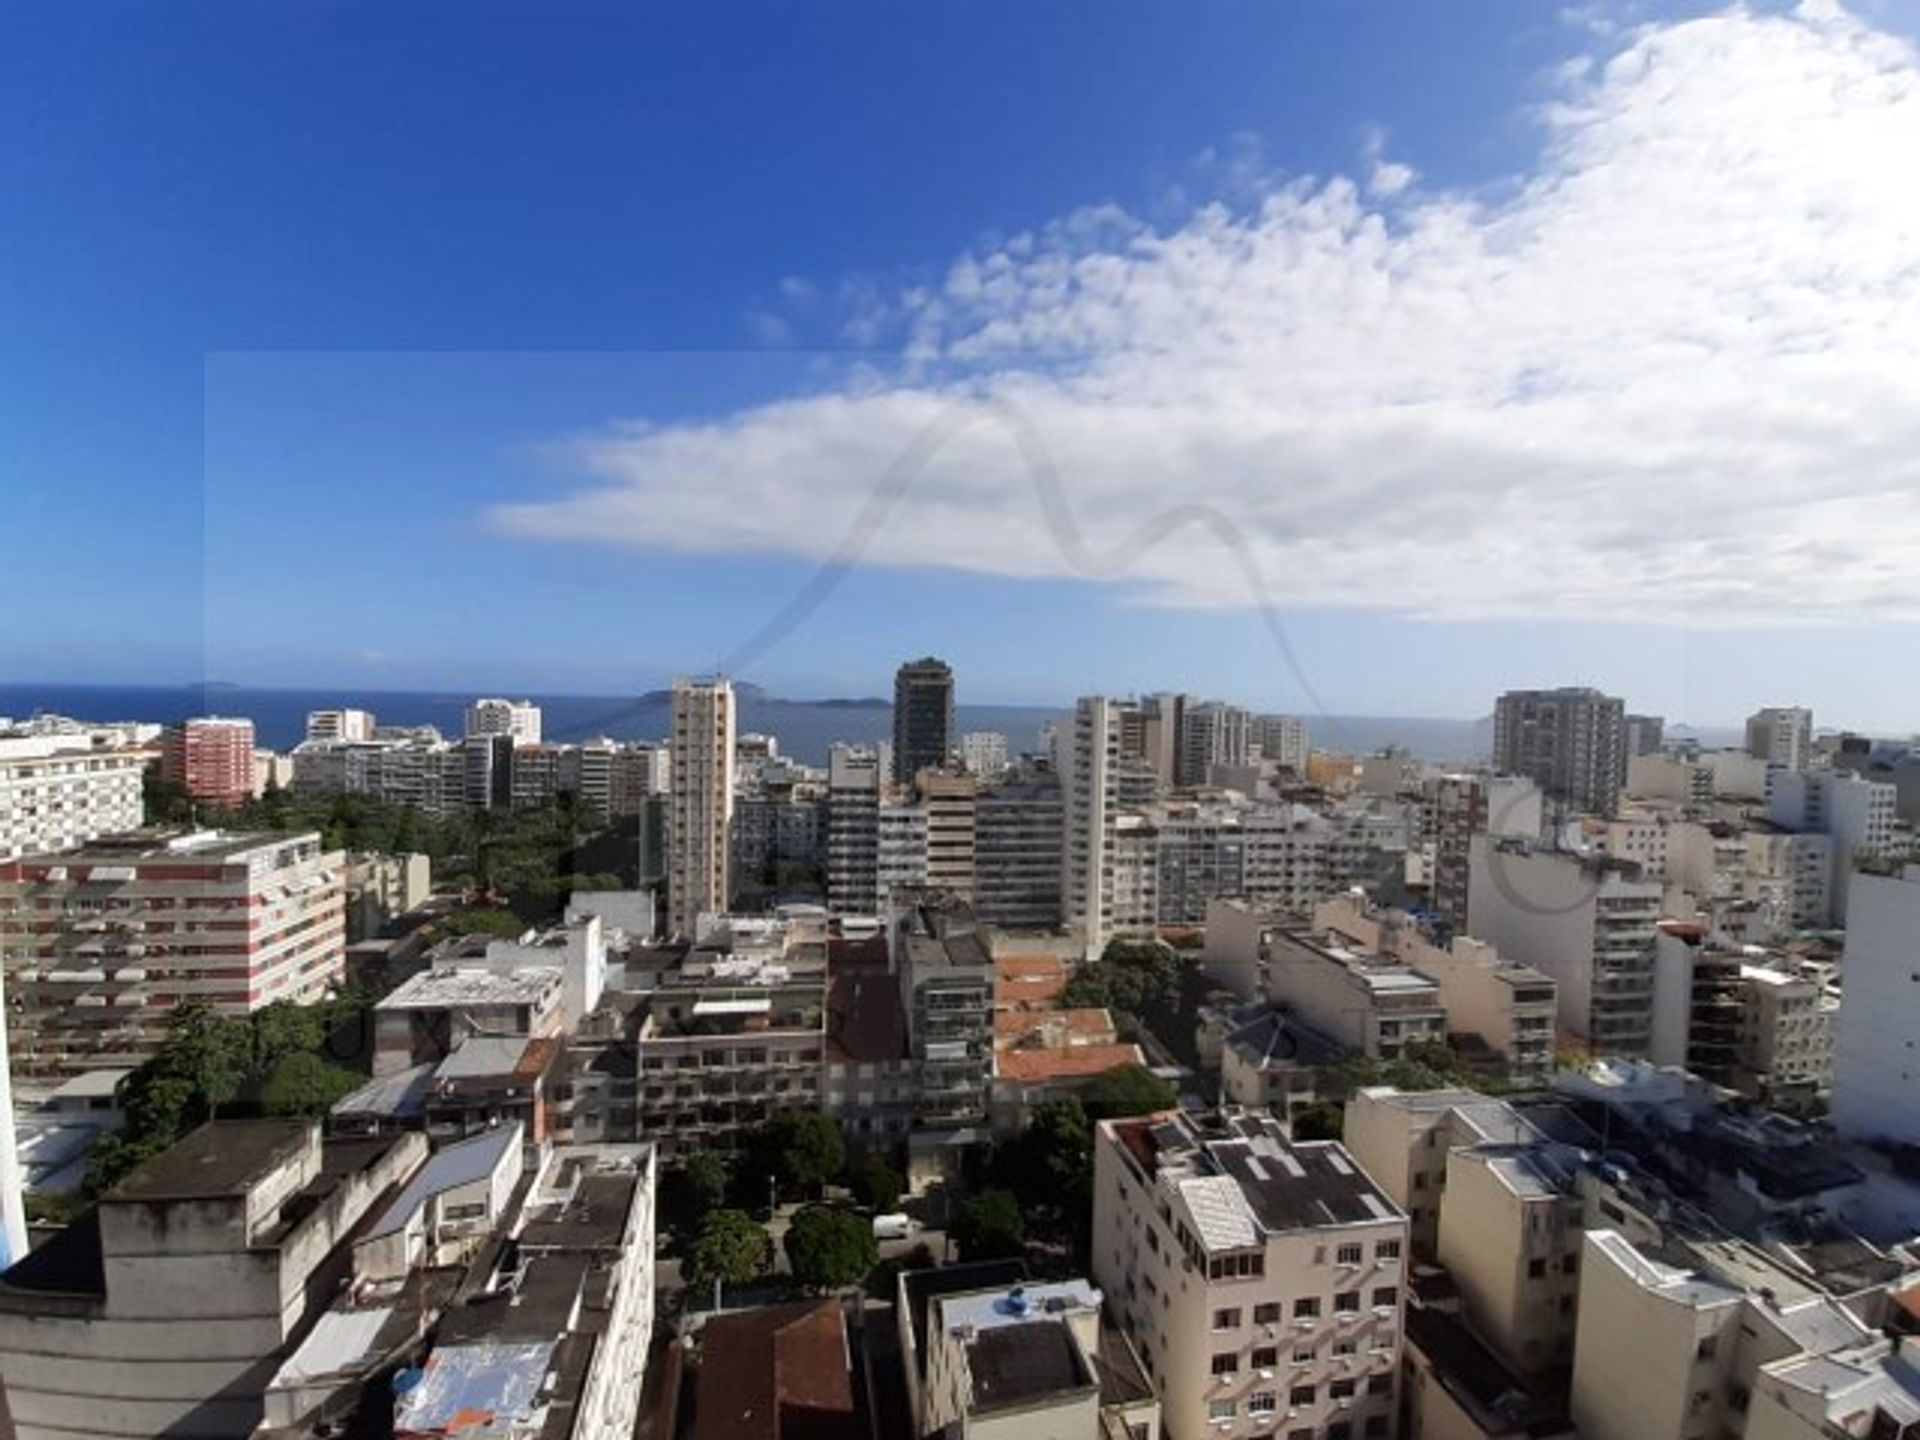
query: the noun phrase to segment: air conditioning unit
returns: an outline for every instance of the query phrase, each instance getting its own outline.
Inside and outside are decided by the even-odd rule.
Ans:
[[[1302,1317],[1295,1320],[1295,1329],[1305,1331],[1314,1329],[1318,1322],[1316,1317]]]
[[[1344,1410],[1352,1408],[1353,1402],[1352,1397],[1338,1397],[1335,1402],[1338,1408]]]

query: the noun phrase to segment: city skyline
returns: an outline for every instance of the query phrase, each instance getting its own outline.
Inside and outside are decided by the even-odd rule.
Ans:
[[[1468,717],[1509,684],[1586,680],[1646,711],[1715,725],[1790,700],[1880,734],[1912,730],[1920,684],[1873,662],[1912,638],[1910,381],[1912,277],[1897,263],[1913,197],[1878,180],[1920,134],[1912,15],[1874,4],[1740,10],[1684,4],[1609,11],[1390,6],[1362,17],[1217,12],[1175,22],[1135,14],[1090,70],[1071,8],[990,28],[940,22],[783,28],[794,70],[863,81],[794,91],[785,59],[747,55],[766,94],[716,101],[671,64],[716,42],[704,21],[580,20],[593,45],[475,18],[448,66],[432,67],[433,25],[403,16],[235,16],[193,45],[150,19],[103,37],[50,12],[10,57],[9,98],[46,141],[28,180],[38,219],[3,242],[26,275],[10,377],[26,417],[15,454],[39,544],[17,558],[21,621],[0,642],[0,670],[18,680],[510,689],[617,695],[753,651],[738,673],[784,695],[882,694],[876,658],[933,649],[1003,704],[1173,687],[1285,712]],[[362,114],[341,114],[329,86],[373,47],[387,58]],[[121,79],[84,115],[48,79],[81,62]],[[863,509],[930,435],[925,471],[864,529]],[[250,64],[262,45],[308,55],[308,73],[265,82]],[[810,115],[777,168],[763,163],[784,104]],[[907,84],[924,47],[941,54],[938,107]],[[531,102],[504,119],[484,103],[497,70]],[[1037,80],[986,106],[975,93],[1010,64]],[[102,238],[129,224],[149,243],[105,261]],[[781,243],[746,242],[771,204]],[[1252,602],[1266,599],[1280,616],[1285,651]]]

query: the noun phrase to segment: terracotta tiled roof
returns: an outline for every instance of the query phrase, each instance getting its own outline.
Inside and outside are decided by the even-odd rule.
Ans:
[[[857,1426],[843,1310],[838,1302],[826,1300],[774,1306],[714,1317],[702,1331],[694,1440],[853,1440],[864,1428]]]
[[[1114,1025],[1109,1010],[1096,1008],[1002,1011],[994,1015],[995,1042],[999,1046],[1056,1046],[1114,1042]]]
[[[1084,1045],[1061,1048],[1008,1049],[999,1051],[995,1058],[995,1077],[1021,1083],[1036,1083],[1092,1077],[1121,1066],[1143,1064],[1143,1058],[1138,1046],[1130,1044]]]

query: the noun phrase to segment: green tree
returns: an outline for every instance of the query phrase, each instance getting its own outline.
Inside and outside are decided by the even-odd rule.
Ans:
[[[334,1104],[359,1087],[363,1078],[352,1071],[330,1064],[315,1053],[302,1051],[283,1055],[273,1066],[260,1086],[260,1109],[266,1116],[324,1117]]]
[[[1141,1065],[1122,1065],[1106,1071],[1094,1078],[1083,1092],[1083,1102],[1087,1115],[1094,1120],[1141,1115],[1168,1109],[1177,1104],[1177,1093],[1172,1085]]]
[[[782,1193],[814,1195],[845,1166],[845,1145],[839,1126],[833,1119],[817,1111],[785,1111],[778,1113],[747,1138],[751,1178],[763,1186],[769,1176]]]
[[[251,1015],[251,1066],[257,1072],[269,1072],[283,1057],[302,1052],[317,1052],[326,1041],[332,1017],[324,1004],[302,1005],[281,1001],[265,1007]]]
[[[512,909],[498,906],[477,906],[456,910],[436,922],[436,930],[448,937],[475,934],[515,940],[529,927]]]
[[[216,1116],[220,1108],[236,1098],[252,1067],[252,1032],[246,1022],[221,1015],[205,1001],[195,999],[177,1008],[170,1019],[167,1034],[157,1058],[161,1074],[187,1082],[194,1098],[185,1118],[190,1125]]]
[[[683,1235],[695,1232],[706,1215],[723,1207],[730,1179],[726,1164],[714,1153],[703,1151],[692,1154],[665,1174],[662,1190],[663,1218],[669,1229]]]
[[[815,1204],[804,1207],[795,1214],[784,1237],[784,1247],[792,1273],[798,1282],[815,1290],[834,1290],[857,1284],[878,1262],[878,1248],[869,1219],[853,1211],[835,1206]]]
[[[891,1213],[904,1191],[904,1183],[899,1173],[879,1155],[869,1154],[858,1158],[849,1167],[847,1178],[848,1187],[859,1204],[876,1213]]]
[[[702,1221],[685,1261],[684,1274],[689,1286],[707,1287],[716,1284],[744,1284],[763,1274],[768,1269],[771,1247],[766,1231],[747,1214],[734,1208],[711,1211]]]
[[[952,1223],[951,1232],[962,1260],[968,1261],[1023,1255],[1026,1230],[1025,1216],[1019,1202],[1011,1192],[997,1188],[988,1188],[975,1193],[962,1202]]]

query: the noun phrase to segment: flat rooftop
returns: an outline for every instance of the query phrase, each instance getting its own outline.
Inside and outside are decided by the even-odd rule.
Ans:
[[[978,1333],[966,1348],[974,1412],[981,1413],[1028,1405],[1046,1398],[1095,1388],[1097,1382],[1068,1324],[1060,1318],[1043,1316]]]
[[[562,987],[563,979],[559,964],[552,966],[520,967],[503,972],[461,966],[423,972],[408,979],[375,1005],[377,1010],[431,1009],[460,1005],[537,1005]]]
[[[241,833],[212,830],[150,829],[99,837],[75,850],[19,858],[16,864],[49,865],[66,870],[65,878],[79,881],[78,871],[161,863],[200,864],[241,860],[258,850],[278,848],[291,842],[308,841],[317,845],[321,837],[317,831],[282,833]],[[100,879],[125,877],[91,876]]]
[[[300,1120],[254,1119],[207,1122],[165,1151],[144,1162],[120,1182],[105,1198],[110,1202],[140,1202],[224,1198],[245,1194],[267,1175],[298,1158],[315,1137],[307,1122]]]

